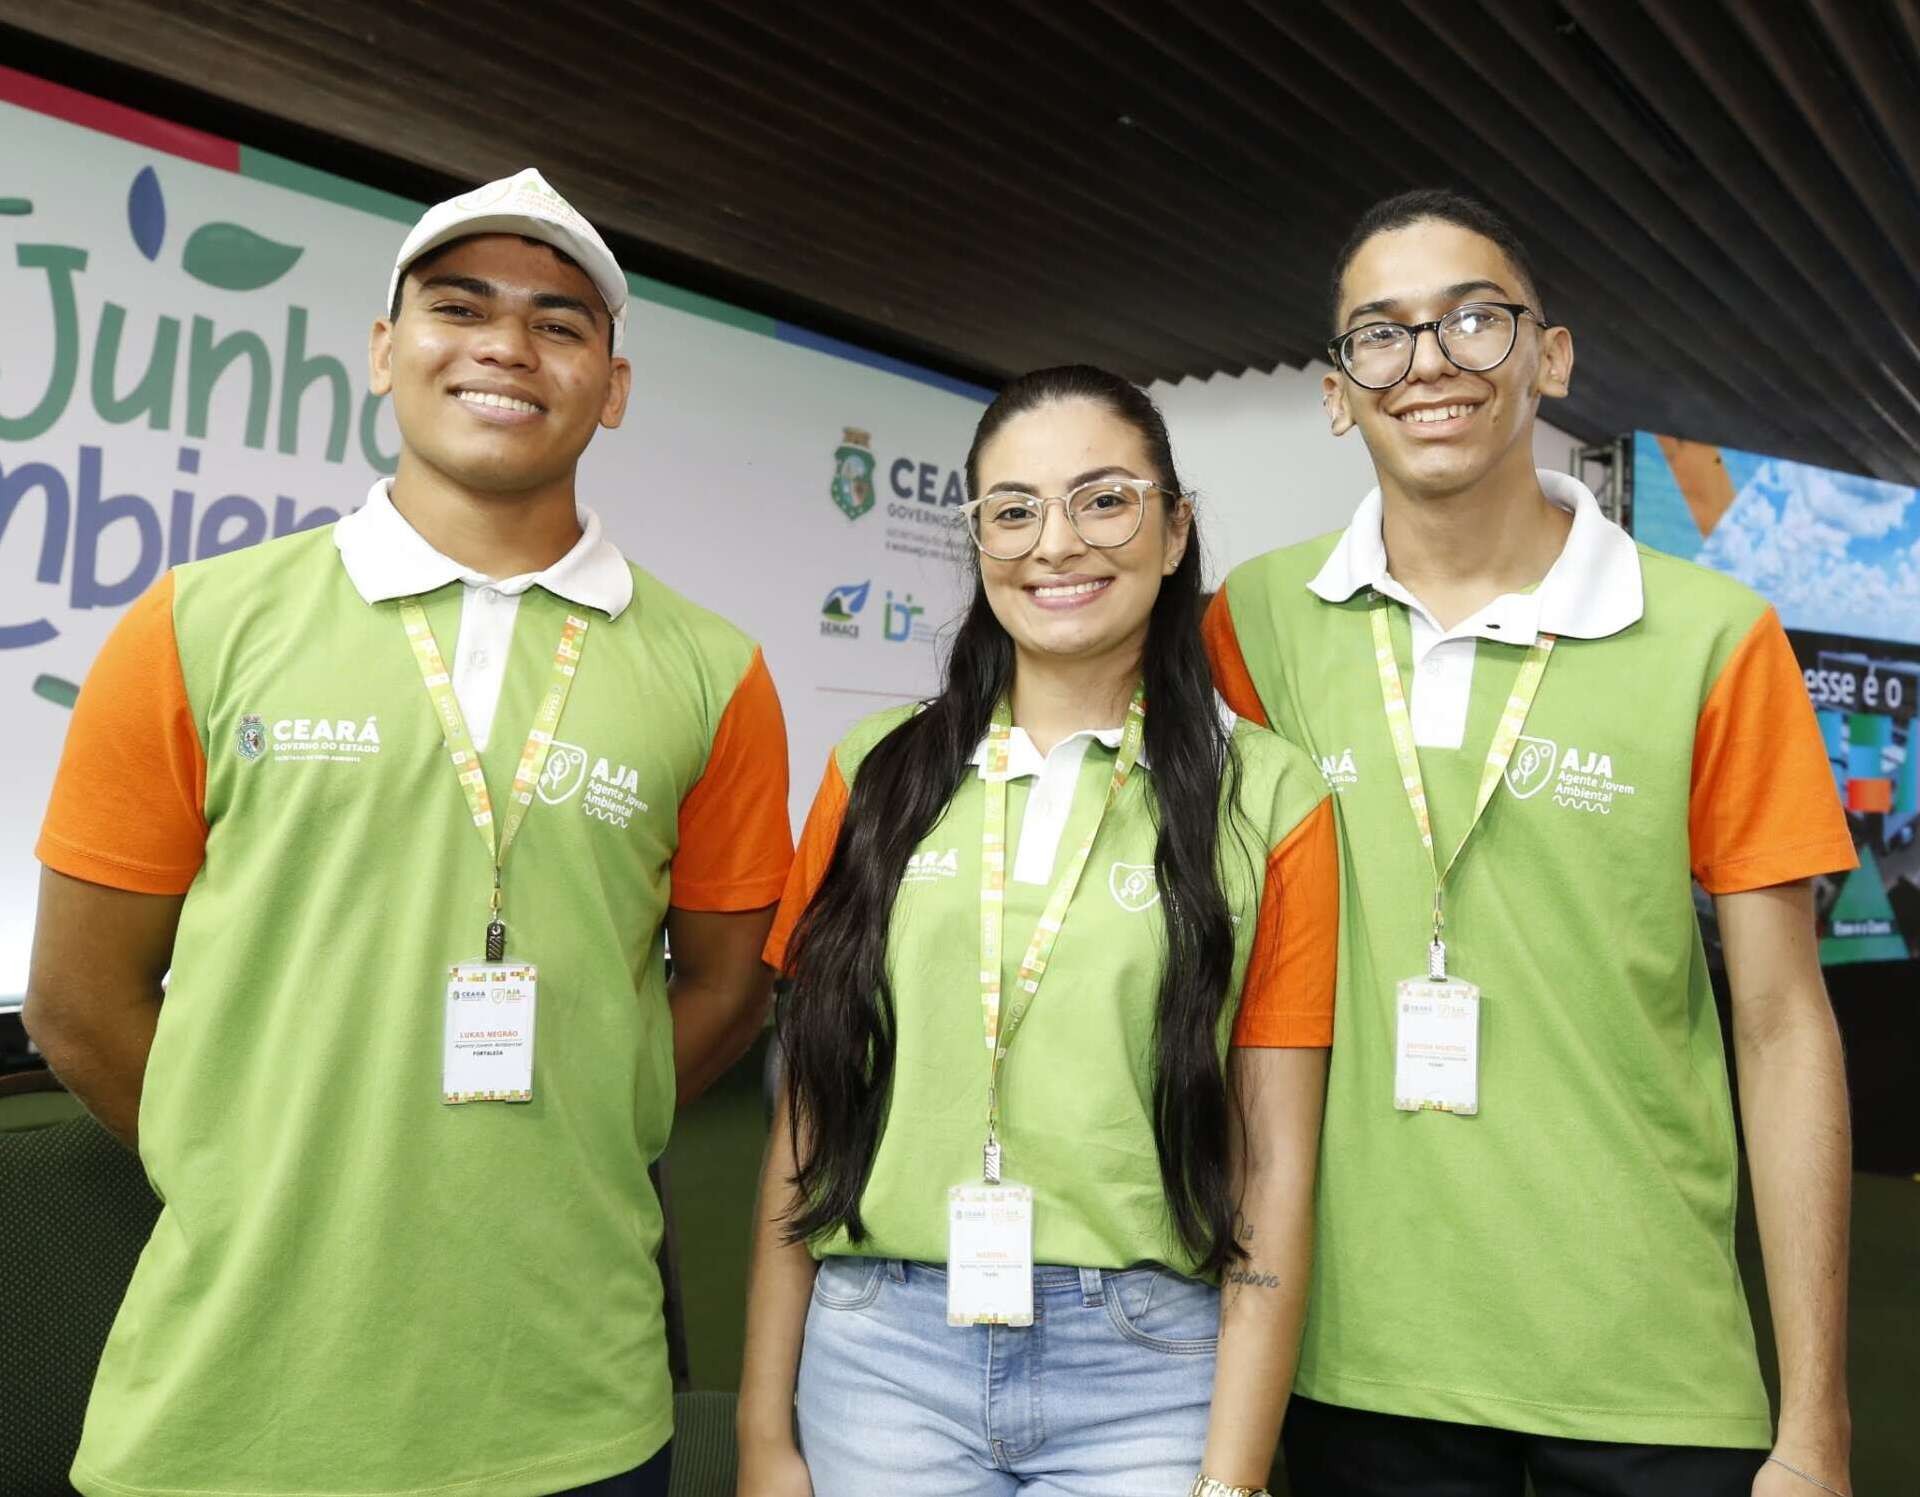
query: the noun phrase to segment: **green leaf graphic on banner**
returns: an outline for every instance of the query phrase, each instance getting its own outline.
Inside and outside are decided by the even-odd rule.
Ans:
[[[245,291],[263,288],[284,276],[304,253],[303,247],[281,244],[238,225],[227,223],[210,223],[194,231],[183,251],[183,268],[196,279],[223,290]]]
[[[31,200],[23,198],[0,198],[0,216],[25,216],[33,213],[33,204]]]
[[[79,688],[75,683],[49,674],[43,674],[34,679],[33,690],[37,695],[60,706],[72,708],[76,702]]]

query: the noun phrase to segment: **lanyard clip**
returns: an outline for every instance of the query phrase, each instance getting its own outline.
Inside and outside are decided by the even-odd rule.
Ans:
[[[496,963],[504,960],[505,928],[500,918],[502,897],[500,868],[496,862],[493,877],[493,885],[489,901],[490,915],[485,937],[486,961]]]
[[[1429,955],[1429,980],[1437,982],[1446,980],[1446,949],[1442,935],[1445,925],[1441,887],[1436,884]]]

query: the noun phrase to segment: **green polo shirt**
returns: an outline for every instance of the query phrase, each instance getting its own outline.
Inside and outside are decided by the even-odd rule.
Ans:
[[[444,1105],[440,1095],[447,967],[481,955],[491,873],[392,597],[363,597],[328,527],[177,569],[128,612],[82,689],[39,853],[51,869],[128,890],[186,896],[140,1110],[140,1156],[165,1207],[135,1273],[99,1370],[73,1480],[86,1494],[386,1494],[535,1497],[620,1473],[646,1461],[670,1435],[672,1411],[655,1256],[663,1221],[645,1172],[666,1143],[676,1096],[661,930],[668,911],[765,908],[779,896],[790,858],[780,712],[757,651],[738,631],[616,558],[603,607],[524,587],[483,766],[497,808],[504,800],[569,610],[591,622],[553,755],[504,872],[510,956],[540,969],[532,1102]],[[450,652],[470,589],[424,553],[426,614]],[[394,533],[361,562],[386,564],[421,540]]]
[[[1231,573],[1207,623],[1218,683],[1238,712],[1265,720],[1314,754],[1336,795],[1343,877],[1340,993],[1321,1162],[1315,1276],[1296,1387],[1308,1397],[1350,1407],[1599,1441],[1765,1447],[1771,1426],[1733,1246],[1737,1154],[1725,1061],[1690,885],[1728,894],[1852,866],[1853,851],[1800,674],[1778,620],[1759,597],[1722,576],[1632,544],[1575,481],[1542,471],[1546,496],[1575,513],[1567,549],[1542,584],[1444,632],[1386,572],[1377,490],[1346,532],[1261,556]],[[1536,630],[1559,635],[1515,758],[1448,885],[1449,969],[1483,989],[1479,1116],[1397,1112],[1393,1106],[1395,983],[1424,973],[1433,888],[1386,727],[1368,612],[1375,592],[1386,597],[1442,864],[1464,833],[1494,728]]]
[[[1003,979],[1008,992],[1056,876],[1097,823],[1098,833],[1038,994],[1001,1067],[1002,1137],[1007,1175],[1035,1189],[1035,1262],[1114,1269],[1155,1261],[1191,1273],[1192,1257],[1171,1233],[1157,1161],[1152,1106],[1154,1032],[1166,934],[1154,869],[1157,838],[1152,766],[1143,759],[1102,821],[1119,732],[1074,734],[1043,758],[1016,728],[1009,761]],[[941,1262],[947,1255],[947,1187],[979,1179],[988,1075],[979,979],[983,766],[964,774],[947,810],[910,859],[891,912],[888,964],[897,1018],[897,1059],[887,1117],[861,1208],[868,1235],[856,1244],[842,1232],[813,1245],[817,1255],[852,1254]],[[1223,810],[1221,870],[1235,929],[1234,965],[1220,1042],[1264,1046],[1325,1046],[1331,1039],[1338,876],[1329,796],[1310,760],[1275,735],[1240,723],[1233,733],[1242,769],[1236,816]],[[913,710],[900,708],[865,720],[835,751],[807,825],[767,952],[770,963],[784,964],[790,932],[830,866],[849,790],[868,751]]]

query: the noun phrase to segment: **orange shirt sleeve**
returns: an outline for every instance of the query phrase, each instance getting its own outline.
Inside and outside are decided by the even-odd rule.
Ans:
[[[849,797],[835,754],[830,754],[826,771],[808,815],[771,931],[763,950],[763,961],[781,972],[787,969],[788,948],[796,925],[825,877],[837,844]]]
[[[1263,726],[1268,726],[1266,713],[1245,661],[1233,623],[1225,587],[1214,595],[1203,620],[1202,633],[1216,689],[1236,715],[1245,720]]]
[[[1696,730],[1689,809],[1690,861],[1694,875],[1710,894],[1725,894],[1767,887],[1857,866],[1857,859],[1825,748],[1799,666],[1778,616],[1770,609],[1750,628],[1710,690]]]
[[[179,896],[189,889],[204,859],[206,763],[203,746],[184,683],[173,622],[174,577],[169,571],[122,615],[88,673],[75,706],[36,853],[46,867],[81,880],[138,893]]]
[[[672,906],[693,911],[738,911],[764,908],[779,899],[793,854],[787,807],[788,765],[784,721],[776,690],[758,649],[718,723],[706,769],[681,804],[678,821],[679,841],[672,865]]]
[[[1338,950],[1340,868],[1332,800],[1329,794],[1269,854],[1257,922],[1232,1038],[1234,1046],[1262,1048],[1331,1046]]]

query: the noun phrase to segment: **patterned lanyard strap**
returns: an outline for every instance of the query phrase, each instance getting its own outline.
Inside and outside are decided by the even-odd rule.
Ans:
[[[1477,793],[1472,819],[1444,870],[1437,862],[1429,808],[1413,736],[1409,712],[1389,630],[1385,596],[1374,591],[1369,610],[1385,716],[1406,794],[1434,879],[1434,900],[1429,975],[1435,982],[1446,979],[1443,898],[1444,888],[1509,765],[1557,638],[1549,634],[1538,634],[1521,667],[1490,744]]]
[[[989,1185],[1001,1182],[1001,1151],[997,1133],[999,1114],[998,1073],[1012,1039],[1037,994],[1066,915],[1101,826],[1138,761],[1144,740],[1145,708],[1144,686],[1135,688],[1100,815],[1053,886],[1016,975],[1014,1001],[1002,1024],[1002,941],[1006,871],[1006,813],[1011,711],[1004,697],[994,709],[987,746],[981,868],[981,980],[985,1041],[989,1056],[987,1138],[983,1154],[983,1177]]]
[[[415,659],[439,719],[447,749],[476,827],[484,841],[493,874],[486,939],[486,961],[504,960],[505,928],[501,919],[502,871],[511,847],[528,812],[577,671],[589,620],[569,612],[554,654],[552,674],[523,747],[503,819],[496,832],[492,802],[479,758],[425,612],[416,596],[400,601],[400,611]]]

